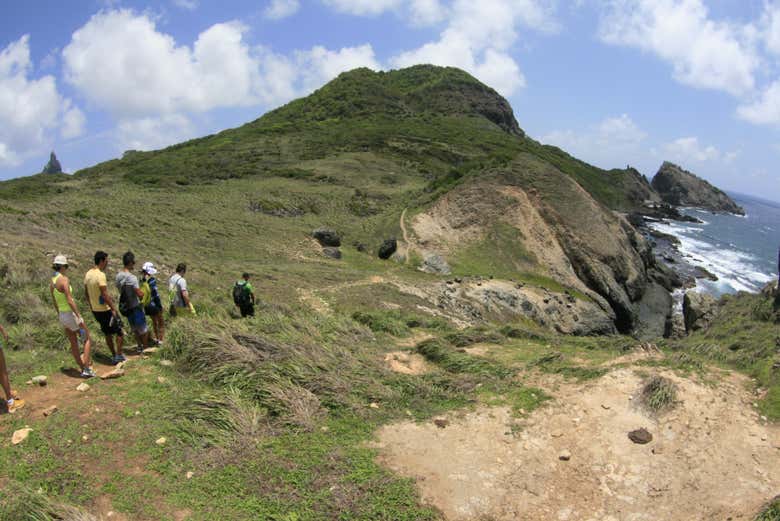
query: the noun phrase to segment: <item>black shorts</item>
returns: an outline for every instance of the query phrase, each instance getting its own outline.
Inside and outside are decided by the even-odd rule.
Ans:
[[[115,335],[120,337],[124,335],[121,326],[117,323],[112,324],[112,320],[113,315],[111,311],[107,311],[93,312],[94,317],[99,324],[102,332],[105,336]]]
[[[250,316],[254,317],[254,304],[250,303],[251,304],[247,304],[240,306],[241,317],[245,317]]]
[[[146,315],[152,317],[158,315],[162,312],[162,308],[157,306],[156,304],[150,304],[146,306],[145,305],[144,311]]]

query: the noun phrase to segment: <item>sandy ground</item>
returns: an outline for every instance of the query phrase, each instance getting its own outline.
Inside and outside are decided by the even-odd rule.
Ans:
[[[524,419],[514,419],[507,407],[485,408],[450,416],[444,429],[431,422],[420,424],[409,421],[386,426],[378,430],[374,446],[379,448],[379,461],[404,476],[415,478],[423,500],[439,508],[449,520],[630,520],[752,520],[765,502],[780,492],[780,427],[765,425],[750,407],[752,400],[743,377],[725,374],[715,387],[664,372],[660,373],[679,385],[677,408],[657,419],[641,410],[635,399],[643,379],[630,368],[620,368],[589,384],[559,382],[549,391],[556,399]],[[650,444],[638,445],[628,439],[627,432],[644,426],[654,435]],[[566,450],[572,455],[567,462],[559,458]]]

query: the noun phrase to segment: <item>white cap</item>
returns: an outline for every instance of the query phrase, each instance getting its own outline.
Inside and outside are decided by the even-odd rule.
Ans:
[[[142,267],[142,271],[150,275],[155,275],[157,272],[157,270],[152,262],[145,262]]]
[[[53,262],[54,265],[63,266],[68,265],[68,263],[67,259],[65,255],[59,254],[61,255],[56,255]]]

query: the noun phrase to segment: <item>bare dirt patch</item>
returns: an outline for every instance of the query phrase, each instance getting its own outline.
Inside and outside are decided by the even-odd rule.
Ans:
[[[422,355],[400,351],[392,352],[386,354],[384,359],[387,366],[390,370],[401,374],[418,375],[424,374],[431,371],[430,365]]]
[[[660,373],[677,384],[679,403],[675,410],[654,420],[635,403],[644,378],[623,367],[598,380],[582,384],[562,383],[552,393],[556,400],[522,420],[513,418],[508,407],[488,408],[448,416],[446,429],[430,423],[405,422],[383,427],[376,433],[381,462],[404,476],[416,478],[423,500],[438,507],[450,521],[485,518],[497,520],[701,520],[752,519],[764,503],[780,491],[780,427],[763,425],[753,410],[742,378],[728,374],[715,388],[666,372]],[[628,432],[644,427],[653,434],[652,442],[638,446],[628,438]],[[561,459],[565,452],[571,453],[568,462]]]

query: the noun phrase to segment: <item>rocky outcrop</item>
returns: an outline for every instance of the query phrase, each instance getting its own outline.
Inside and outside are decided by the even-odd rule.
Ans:
[[[726,212],[744,215],[744,210],[722,191],[706,181],[670,162],[664,162],[652,181],[651,185],[658,193],[664,202],[676,206],[691,206],[718,212]]]
[[[63,173],[61,165],[56,156],[53,150],[50,155],[50,159],[43,169],[41,173],[48,174],[58,174]]]
[[[717,309],[717,301],[711,295],[690,290],[685,293],[683,304],[683,315],[685,324],[685,328],[688,333],[694,332],[706,328],[711,324]]]
[[[398,245],[397,240],[394,238],[384,240],[380,247],[378,251],[378,257],[384,260],[388,259],[396,252]]]
[[[327,247],[341,247],[341,239],[339,235],[336,231],[326,228],[318,228],[312,232],[312,237],[319,242],[322,246]]]

